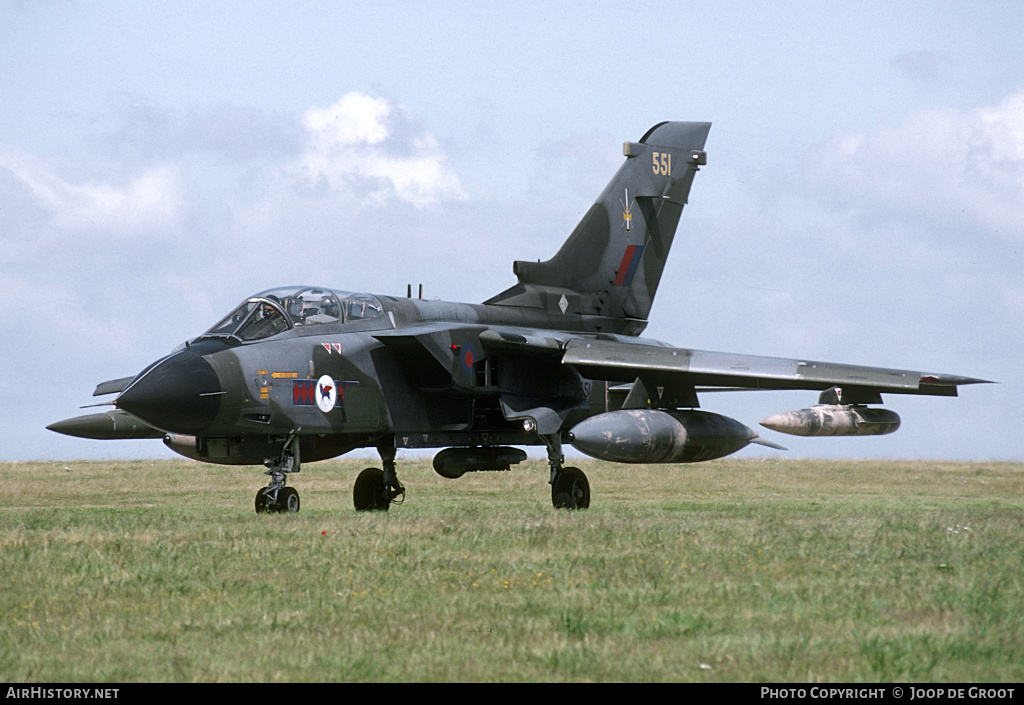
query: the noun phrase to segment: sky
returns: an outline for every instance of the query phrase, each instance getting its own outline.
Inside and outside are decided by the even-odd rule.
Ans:
[[[206,329],[253,292],[285,285],[309,284],[398,296],[422,283],[425,297],[478,303],[514,284],[512,260],[551,257],[623,161],[622,146],[662,120],[712,121],[707,162],[695,180],[645,335],[682,347],[959,374],[999,382],[963,388],[958,399],[888,395],[885,404],[904,419],[897,434],[871,438],[799,438],[763,431],[788,453],[752,446],[738,456],[1024,461],[1020,414],[1024,319],[1024,2],[802,2],[345,2],[0,0],[0,294],[0,461],[175,457],[159,441],[107,442],[69,438],[45,430],[46,424],[80,414],[100,381],[129,376]],[[702,395],[701,406],[752,426],[768,415],[817,403],[813,391]]]

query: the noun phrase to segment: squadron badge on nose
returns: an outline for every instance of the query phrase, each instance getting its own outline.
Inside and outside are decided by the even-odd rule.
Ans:
[[[335,382],[329,375],[324,375],[317,381],[316,396],[316,403],[318,407],[322,412],[327,413],[331,411],[335,406],[337,399],[337,387]]]

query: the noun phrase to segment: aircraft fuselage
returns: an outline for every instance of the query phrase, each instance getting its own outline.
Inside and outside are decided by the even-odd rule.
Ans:
[[[500,443],[542,445],[536,426],[506,417],[500,397],[514,398],[539,393],[574,407],[562,420],[568,427],[590,415],[616,408],[606,381],[596,383],[561,365],[557,357],[568,338],[627,339],[616,334],[597,332],[607,324],[603,318],[491,305],[477,305],[383,297],[363,297],[380,303],[378,316],[314,325],[293,325],[266,337],[246,342],[235,335],[203,335],[145,369],[119,395],[116,406],[169,435],[165,442],[176,451],[208,462],[259,463],[293,433],[301,434],[305,461],[331,457],[360,446],[375,445],[380,436],[396,434],[396,446],[431,447]],[[527,347],[542,351],[523,362],[520,355],[503,356],[502,351],[517,352]],[[249,300],[264,306],[278,305],[278,301],[259,296]]]

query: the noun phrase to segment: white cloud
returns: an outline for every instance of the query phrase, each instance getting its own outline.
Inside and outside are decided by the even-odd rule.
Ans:
[[[352,92],[344,96],[331,106],[324,108],[312,108],[305,113],[302,120],[303,127],[310,132],[314,143],[321,149],[326,150],[335,147],[343,147],[360,143],[376,144],[388,137],[388,131],[383,122],[392,111],[385,100],[368,96],[360,93]]]
[[[809,188],[842,208],[851,208],[860,213],[928,222],[932,228],[979,228],[989,236],[1013,242],[1024,241],[1024,89],[1009,95],[997,104],[961,112],[951,109],[930,109],[909,115],[900,125],[871,132],[838,134],[808,154],[802,178]]]
[[[35,203],[49,214],[49,225],[65,233],[102,232],[105,237],[115,238],[156,232],[167,233],[177,226],[183,208],[184,190],[179,169],[169,164],[160,164],[148,167],[140,174],[121,183],[110,181],[82,181],[77,183],[64,179],[51,167],[30,154],[6,145],[0,145],[0,169],[6,170],[31,193]]]
[[[326,185],[331,191],[357,198],[367,197],[375,204],[383,204],[392,196],[421,208],[441,201],[466,199],[466,195],[455,172],[447,165],[447,159],[436,138],[414,125],[402,109],[382,100],[352,91],[327,108],[312,108],[305,113],[302,123],[307,135],[305,150],[288,171],[302,182],[315,187]]]

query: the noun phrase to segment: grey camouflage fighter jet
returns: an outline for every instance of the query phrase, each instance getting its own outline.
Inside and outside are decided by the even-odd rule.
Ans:
[[[473,471],[507,470],[527,457],[521,446],[546,447],[553,506],[577,510],[590,506],[590,487],[584,472],[564,465],[564,442],[595,458],[624,463],[689,463],[721,458],[754,443],[780,448],[736,420],[699,409],[698,394],[725,389],[800,389],[820,392],[818,405],[766,418],[761,425],[781,432],[809,436],[886,434],[896,430],[900,417],[880,407],[882,393],[956,396],[958,386],[985,381],[961,376],[691,350],[641,338],[694,175],[706,163],[705,144],[711,123],[664,121],[624,148],[625,162],[556,254],[545,262],[515,261],[516,284],[481,304],[462,304],[358,293],[308,286],[279,287],[252,296],[209,330],[133,376],[101,383],[93,395],[117,394],[111,410],[53,423],[48,429],[73,436],[102,439],[157,438],[183,456],[210,463],[266,466],[270,481],[255,497],[257,512],[299,511],[299,494],[285,480],[304,463],[332,458],[364,446],[378,449],[383,467],[363,470],[355,480],[353,496],[356,510],[384,510],[405,498],[395,462],[397,448],[440,448],[432,463],[440,475],[451,479]]]

